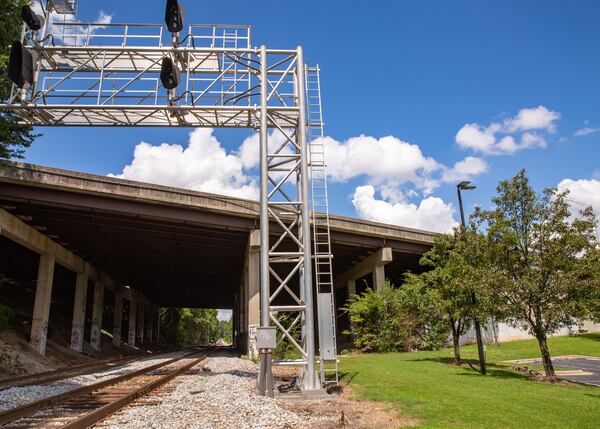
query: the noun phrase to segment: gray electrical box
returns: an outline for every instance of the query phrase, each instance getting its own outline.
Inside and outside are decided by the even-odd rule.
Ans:
[[[330,293],[318,293],[317,296],[318,314],[319,334],[320,356],[322,360],[334,360],[337,358],[336,353],[336,340],[334,324],[334,310],[332,294]]]
[[[276,327],[257,327],[256,332],[256,343],[258,349],[275,349],[277,345],[276,336]]]

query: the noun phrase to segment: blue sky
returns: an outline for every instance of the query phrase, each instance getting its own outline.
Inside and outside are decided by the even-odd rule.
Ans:
[[[525,167],[536,189],[559,185],[572,189],[573,201],[582,201],[600,210],[600,130],[600,54],[600,2],[588,0],[570,1],[486,1],[482,0],[428,1],[248,1],[211,2],[184,0],[186,23],[252,24],[254,44],[276,48],[292,48],[303,44],[307,60],[322,68],[322,92],[327,136],[331,137],[330,147],[347,155],[334,155],[339,171],[330,184],[331,212],[438,230],[446,230],[457,217],[455,181],[468,175],[479,188],[465,196],[468,211],[475,204],[488,205],[498,182]],[[77,129],[43,128],[43,135],[26,154],[26,162],[101,174],[119,174],[133,162],[135,145],[146,141],[146,154],[162,143],[188,145],[190,129]],[[79,18],[83,21],[95,20],[101,9],[116,23],[133,22],[162,23],[165,1],[80,1]],[[219,147],[229,154],[239,153],[240,144],[251,132],[216,130]],[[350,163],[353,151],[386,155],[387,165],[366,167]],[[185,182],[156,170],[155,180],[180,185],[198,182],[194,177]],[[240,173],[251,186],[256,166],[249,165]],[[198,133],[195,138],[205,148],[210,135]],[[469,156],[470,163],[451,169]]]

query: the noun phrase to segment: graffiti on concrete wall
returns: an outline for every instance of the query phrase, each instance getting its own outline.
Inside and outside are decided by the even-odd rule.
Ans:
[[[83,351],[84,335],[84,328],[82,327],[73,327],[72,329],[71,336],[70,347],[74,350],[81,352]]]
[[[258,326],[259,325],[249,325],[248,330],[248,354],[251,359],[257,359],[258,357],[257,339],[256,334]]]

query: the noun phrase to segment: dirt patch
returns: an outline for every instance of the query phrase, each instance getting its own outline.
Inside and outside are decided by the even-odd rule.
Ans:
[[[341,395],[331,395],[326,399],[284,399],[280,399],[280,407],[292,411],[300,415],[315,416],[327,417],[317,428],[322,429],[391,429],[414,426],[419,422],[415,419],[401,416],[389,403],[359,400],[348,385],[343,385]],[[274,367],[273,372],[277,383],[291,380],[299,374],[297,368],[291,367]]]
[[[56,344],[52,341],[48,341],[47,346],[46,356],[40,355],[33,350],[25,339],[13,330],[7,329],[0,334],[0,353],[4,358],[5,365],[0,366],[0,379],[22,374],[35,373],[52,370],[61,367],[93,361],[94,359],[80,354],[74,351]]]
[[[322,400],[305,400],[295,399],[291,400],[281,399],[280,407],[294,412],[299,415],[315,415],[329,418],[319,425],[319,429],[391,429],[414,426],[419,422],[415,419],[400,416],[397,411],[393,410],[390,404],[355,399],[350,390],[346,387],[344,393],[338,396],[332,395],[330,399]]]

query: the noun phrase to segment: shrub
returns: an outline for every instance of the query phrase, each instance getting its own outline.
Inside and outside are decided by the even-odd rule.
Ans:
[[[273,359],[297,359],[301,357],[300,353],[296,348],[287,338],[283,338],[283,333],[277,328],[277,341],[279,345],[277,347],[273,352]],[[279,323],[283,325],[287,330],[289,328],[296,318],[297,314],[285,313],[279,313],[276,317]],[[301,331],[301,323],[297,323],[289,332],[296,342],[301,345],[302,344]]]
[[[14,320],[15,314],[13,310],[9,307],[3,304],[0,304],[0,332],[4,331]]]
[[[376,291],[369,288],[364,292],[353,297],[343,309],[348,313],[353,326],[351,330],[344,333],[351,335],[355,346],[359,348],[367,348],[377,352],[405,351],[414,349],[417,343],[414,333],[415,327],[415,322],[413,317],[402,304],[398,292],[387,280],[383,286]]]

